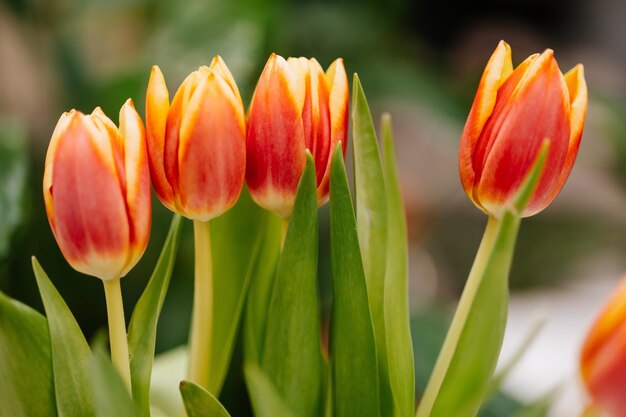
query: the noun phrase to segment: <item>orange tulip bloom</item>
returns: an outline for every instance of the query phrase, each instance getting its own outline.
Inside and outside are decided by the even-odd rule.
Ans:
[[[588,334],[582,350],[580,362],[582,379],[588,391],[597,407],[615,417],[626,417],[626,281],[625,277],[621,284],[610,299]]]
[[[168,91],[163,75],[157,66],[153,67],[148,86],[146,100],[146,128],[152,181],[157,195],[163,204],[173,211],[194,220],[207,221],[222,214],[235,204],[242,190],[245,174],[245,136],[246,128],[244,108],[237,86],[230,72],[222,59],[216,55],[209,68],[204,66],[192,73],[184,80],[170,104]]]
[[[64,256],[75,270],[106,280],[122,277],[136,264],[146,248],[150,234],[151,214],[150,182],[143,124],[133,105],[129,99],[120,111],[120,129],[97,107],[90,116],[74,110],[62,115],[53,133],[46,157],[43,188],[46,209],[51,228]]]
[[[272,53],[261,75],[252,100],[249,114],[247,144],[247,165],[246,180],[252,196],[259,205],[286,218],[290,217],[298,183],[306,162],[305,150],[309,150],[314,157],[317,175],[317,191],[320,204],[324,203],[328,198],[331,156],[338,141],[342,142],[344,154],[347,141],[348,100],[349,94],[347,77],[342,59],[335,60],[325,73],[316,59],[296,58],[285,59]]]
[[[536,190],[522,215],[530,216],[546,208],[560,191],[570,172],[578,152],[587,106],[587,90],[582,65],[578,65],[566,74],[562,75],[551,50],[531,56],[513,70],[510,46],[502,41],[497,47],[486,66],[461,138],[459,160],[460,174],[464,189],[475,205],[488,214],[500,217],[520,186],[536,157],[544,138],[550,139],[550,148],[543,174]]]

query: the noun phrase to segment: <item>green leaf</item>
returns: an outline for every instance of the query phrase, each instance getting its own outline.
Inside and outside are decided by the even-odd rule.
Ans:
[[[502,219],[490,218],[460,301],[440,354],[417,412],[417,417],[474,417],[478,410],[487,392],[497,361],[503,340],[508,310],[508,277],[521,218],[516,213],[523,212],[524,207],[536,187],[545,163],[548,146],[544,143],[532,167],[514,199],[515,204],[505,212]]]
[[[211,221],[211,232],[214,285],[214,317],[212,345],[209,375],[210,379],[209,391],[218,397],[229,367],[240,321],[259,255],[263,250],[263,241],[269,214],[254,203],[245,189],[236,205],[225,214]]]
[[[186,378],[188,359],[188,347],[184,345],[159,354],[155,357],[152,376],[150,395],[151,409],[154,417],[154,409],[160,410],[169,416],[183,416],[185,411],[179,388],[179,382]]]
[[[385,332],[385,283],[388,236],[387,196],[384,176],[376,134],[366,97],[357,74],[354,74],[352,111],[354,164],[355,175],[356,213],[358,236],[374,328],[379,369],[381,410],[383,415],[392,415],[393,402],[388,374],[386,337]]]
[[[317,279],[318,240],[317,197],[314,160],[307,152],[307,163],[298,187],[293,210],[280,259],[270,302],[264,351],[261,364],[263,369],[290,408],[297,416],[319,416],[322,408],[323,366],[320,344],[320,314]]]
[[[97,343],[89,367],[92,393],[96,409],[96,417],[140,417],[141,415],[138,408],[133,401],[127,388],[121,379],[106,353],[102,343]]]
[[[230,417],[230,415],[220,402],[209,392],[200,386],[190,381],[182,381],[180,384],[180,393],[182,395],[188,417]]]
[[[293,413],[277,391],[271,380],[263,372],[258,366],[252,362],[245,362],[244,369],[245,379],[249,390],[255,417],[295,417],[298,415]]]
[[[2,396],[0,403],[0,415],[4,416],[27,417],[48,417],[57,415],[55,402],[50,345],[50,341],[46,319],[36,311],[0,292],[0,392]]]
[[[0,261],[4,258],[10,248],[10,238],[14,231],[23,221],[25,211],[24,207],[29,167],[26,131],[22,125],[14,122],[0,121],[0,225]]]
[[[61,417],[83,416],[88,417],[95,415],[93,400],[89,387],[88,369],[91,356],[91,351],[82,333],[80,328],[66,304],[34,256],[32,259],[33,269],[48,320],[56,401],[58,414]]]
[[[135,307],[131,319],[128,332],[128,337],[133,397],[140,409],[143,416],[148,417],[150,413],[150,383],[155,350],[157,323],[169,284],[175,260],[177,248],[180,236],[181,216],[174,214],[169,232],[150,280]]]
[[[334,299],[331,316],[331,333],[330,337],[334,417],[380,417],[380,409],[378,371],[374,332],[368,299],[368,293],[357,235],[356,223],[341,151],[339,146],[333,157],[331,171],[330,190],[331,261]]]
[[[386,184],[388,217],[387,222],[387,230],[388,236],[384,299],[384,313],[386,336],[387,365],[389,380],[393,401],[393,417],[410,417],[414,416],[415,394],[415,373],[411,335],[408,289],[408,252],[407,229],[403,202],[401,192],[394,149],[390,115],[384,115],[382,119],[382,132],[385,180]]]

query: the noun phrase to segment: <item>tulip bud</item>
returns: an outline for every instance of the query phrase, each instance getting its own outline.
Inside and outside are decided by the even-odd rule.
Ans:
[[[342,142],[344,154],[347,140],[348,100],[348,81],[342,59],[336,59],[325,73],[316,59],[294,58],[285,59],[272,53],[261,75],[252,100],[249,114],[247,144],[247,166],[246,179],[253,199],[261,206],[286,218],[290,217],[299,180],[306,163],[305,151],[309,149],[315,160],[318,201],[322,204],[328,199],[331,156],[338,141]]]
[[[544,139],[550,140],[550,150],[541,179],[522,216],[533,215],[547,207],[560,191],[570,172],[578,152],[587,106],[587,90],[582,65],[578,65],[565,75],[561,73],[551,50],[531,56],[513,70],[510,46],[502,40],[491,57],[484,71],[461,138],[459,159],[460,175],[466,193],[478,208],[491,215],[500,218],[523,181],[535,158]]]
[[[626,277],[610,299],[588,334],[582,349],[580,364],[582,379],[595,405],[600,409],[615,417],[626,417],[626,355]]]
[[[171,104],[163,75],[157,66],[153,67],[148,86],[146,100],[146,129],[152,181],[157,195],[162,203],[171,210],[194,220],[207,221],[222,214],[235,204],[242,190],[245,174],[245,136],[246,128],[244,108],[237,86],[230,72],[221,58],[216,56],[209,67],[204,66],[189,75],[180,86]]]
[[[120,110],[120,129],[97,107],[90,116],[74,110],[62,115],[53,133],[46,157],[43,184],[43,191],[46,209],[51,228],[64,256],[73,268],[83,273],[107,280],[120,278],[125,275],[139,260],[146,248],[150,234],[151,214],[150,181],[143,123],[129,99]]]

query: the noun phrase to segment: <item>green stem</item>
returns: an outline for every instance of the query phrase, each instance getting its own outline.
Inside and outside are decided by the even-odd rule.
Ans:
[[[417,411],[416,417],[429,417],[436,398],[442,385],[452,359],[470,310],[481,283],[489,256],[492,251],[500,223],[500,219],[490,216],[480,245],[466,283],[463,293],[436,363]]]
[[[131,390],[130,364],[125,320],[120,282],[120,277],[115,279],[103,280],[107,310],[112,361],[128,389]]]
[[[281,221],[281,238],[280,242],[281,252],[284,245],[285,240],[289,224],[289,218],[282,218]]]
[[[213,302],[212,279],[212,267],[210,233],[209,222],[194,221],[195,270],[194,279],[194,294],[190,341],[190,350],[188,376],[190,380],[209,390],[209,368],[210,364],[213,320],[212,319]]]

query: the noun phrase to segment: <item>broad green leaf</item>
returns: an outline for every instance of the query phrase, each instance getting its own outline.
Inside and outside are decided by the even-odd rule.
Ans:
[[[182,381],[180,384],[180,390],[188,417],[230,417],[230,415],[220,402],[209,392],[200,386],[190,381]]]
[[[259,364],[263,353],[263,348],[267,323],[268,308],[280,251],[280,244],[282,220],[274,214],[266,212],[267,221],[262,232],[263,240],[257,261],[252,272],[252,280],[245,306],[244,337],[244,355],[245,359]]]
[[[174,215],[168,235],[150,280],[135,307],[131,319],[128,332],[128,337],[132,383],[133,398],[138,405],[144,417],[148,417],[150,413],[150,382],[155,350],[157,323],[169,284],[175,260],[180,233],[181,221],[181,216]]]
[[[386,337],[385,332],[385,283],[388,236],[387,196],[383,171],[376,133],[365,94],[357,74],[354,74],[353,82],[352,125],[352,143],[354,155],[354,168],[356,215],[359,242],[374,327],[379,368],[381,410],[383,415],[392,415],[393,402],[388,374]]]
[[[387,361],[390,388],[393,400],[393,417],[410,417],[414,416],[415,394],[415,374],[411,334],[408,289],[408,252],[407,230],[404,206],[402,198],[393,143],[390,117],[386,114],[382,120],[382,133],[385,181],[386,185],[388,214],[387,223],[387,230],[388,236],[384,299],[384,317],[385,321]]]
[[[319,416],[322,409],[323,365],[320,347],[320,313],[317,278],[318,239],[317,202],[315,167],[312,156],[307,152],[307,163],[299,184],[292,214],[278,266],[270,302],[262,362],[262,368],[274,385],[281,396],[297,416]]]
[[[22,125],[15,122],[4,121],[0,120],[0,249],[0,262],[10,249],[10,238],[16,228],[22,223],[25,211],[24,207],[29,165],[28,156],[26,131]]]
[[[46,313],[48,322],[57,409],[59,417],[69,417],[80,416],[89,417],[95,415],[94,405],[89,386],[89,365],[92,354],[79,326],[63,299],[49,279],[34,256],[32,260],[33,269]]]
[[[269,215],[252,201],[248,193],[245,189],[237,203],[231,210],[211,222],[212,259],[213,259],[214,310],[213,339],[209,374],[210,378],[209,391],[218,397],[229,367],[240,321],[259,255],[263,249],[264,232]]]
[[[54,391],[50,345],[50,341],[46,319],[36,311],[0,292],[0,391],[2,398],[0,402],[0,415],[4,416],[27,417],[48,417],[57,415]]]
[[[140,417],[141,415],[128,390],[105,352],[104,346],[100,343],[96,345],[90,362],[89,373],[93,398],[97,417]]]
[[[440,354],[417,412],[417,417],[474,417],[483,401],[495,368],[503,340],[508,310],[508,277],[521,218],[516,214],[522,212],[537,184],[544,166],[548,148],[546,141],[516,196],[512,207],[504,213],[502,219],[490,218],[460,301]]]
[[[331,262],[332,266],[333,300],[330,342],[332,375],[334,417],[380,417],[380,409],[378,371],[374,331],[368,298],[368,292],[357,235],[356,223],[341,150],[338,146],[333,157],[331,171],[330,192]]]
[[[250,395],[255,417],[300,417],[291,411],[286,403],[281,397],[272,382],[254,362],[245,362],[244,369],[245,379]]]

